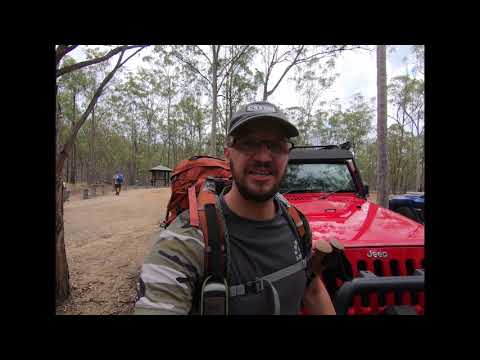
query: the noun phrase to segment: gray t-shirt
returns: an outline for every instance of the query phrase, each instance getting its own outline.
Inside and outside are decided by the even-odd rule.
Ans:
[[[230,286],[243,284],[274,272],[296,263],[302,258],[297,238],[292,227],[288,223],[276,199],[276,215],[272,220],[264,221],[256,221],[240,217],[231,211],[221,195],[220,199],[229,235],[230,263],[228,273]],[[295,315],[299,312],[306,285],[307,279],[305,271],[303,270],[272,283],[277,291],[280,299],[280,311],[281,315],[290,314]],[[229,298],[230,314],[263,314],[268,315],[274,313],[274,307],[271,292],[266,288],[263,292]]]

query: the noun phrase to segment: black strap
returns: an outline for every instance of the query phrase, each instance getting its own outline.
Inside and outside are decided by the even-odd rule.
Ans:
[[[229,287],[230,297],[241,296],[246,295],[250,293],[258,293],[264,291],[264,282],[272,283],[289,276],[300,271],[303,271],[306,267],[306,261],[307,260],[303,259],[296,263],[281,269],[270,274],[244,284],[237,285]]]
[[[208,236],[207,262],[208,264],[207,273],[212,275],[217,280],[223,280],[225,273],[223,267],[224,261],[224,252],[222,248],[222,244],[220,243],[219,228],[218,224],[217,219],[216,209],[214,204],[205,204],[205,214],[207,222]]]

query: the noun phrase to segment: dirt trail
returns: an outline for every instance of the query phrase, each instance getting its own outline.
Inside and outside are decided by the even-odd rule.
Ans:
[[[160,230],[159,225],[165,215],[166,205],[170,196],[170,188],[140,189],[124,191],[118,196],[113,196],[111,192],[106,192],[106,195],[84,200],[73,198],[65,203],[64,212],[66,249],[72,288],[71,298],[61,306],[57,307],[57,314],[128,314],[132,312],[135,294],[135,283],[145,256],[152,246],[154,236]]]

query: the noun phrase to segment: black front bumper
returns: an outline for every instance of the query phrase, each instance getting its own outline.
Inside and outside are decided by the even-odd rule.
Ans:
[[[418,268],[412,276],[393,276],[379,277],[369,271],[361,271],[360,276],[350,281],[345,282],[336,292],[333,303],[336,311],[338,315],[346,315],[355,295],[360,295],[373,292],[382,293],[390,291],[403,291],[407,290],[416,291],[424,291],[424,271]]]

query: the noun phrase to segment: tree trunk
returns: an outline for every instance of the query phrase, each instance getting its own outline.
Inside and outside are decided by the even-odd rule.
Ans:
[[[56,189],[56,239],[55,243],[56,251],[56,304],[58,305],[64,302],[68,297],[70,293],[69,273],[68,264],[66,256],[64,237],[63,200],[63,193],[62,174],[57,174],[55,187]]]
[[[76,156],[76,141],[72,144],[71,161],[70,181],[70,183],[75,184],[76,182],[77,165]]]
[[[382,207],[388,208],[388,191],[387,187],[388,183],[388,166],[386,142],[387,132],[387,101],[386,66],[386,45],[378,45],[377,49],[377,127],[377,189],[378,193],[377,202]]]
[[[90,153],[89,166],[88,183],[90,184],[95,182],[95,173],[96,169],[95,158],[95,135],[96,137],[95,130],[95,105],[92,110],[91,121],[92,119],[92,125],[90,141]]]
[[[176,115],[173,119],[173,128],[174,140],[172,144],[173,148],[173,161],[174,167],[177,163],[178,159],[178,151],[177,149],[179,141],[180,141],[177,127]]]
[[[212,98],[213,102],[212,109],[212,124],[210,146],[210,155],[216,156],[216,132],[217,110],[217,82],[218,78],[217,77],[218,55],[216,46],[212,45],[213,58],[212,65]]]
[[[199,122],[198,129],[198,148],[197,152],[200,153],[204,152],[203,151],[202,138],[202,128],[200,123]]]
[[[421,164],[421,173],[420,190],[418,190],[424,192],[424,185],[425,177],[424,179],[425,171],[424,166],[425,162],[424,161],[424,157],[423,158]],[[424,156],[424,153],[422,150],[422,155]]]
[[[268,89],[268,85],[270,74],[270,69],[268,69],[266,73],[265,78],[263,84],[263,95],[262,99],[263,101],[267,101],[269,95],[268,92],[267,87]]]
[[[62,162],[56,164],[57,171],[55,181],[56,219],[55,234],[56,273],[56,303],[59,304],[63,303],[68,297],[70,293],[69,274],[64,241],[63,200],[63,170],[65,158],[59,156],[60,149],[59,138],[58,140],[60,127],[59,119],[60,117],[59,110],[57,104],[56,115],[56,156],[57,162]],[[55,94],[55,98],[57,98],[57,87],[56,85]]]
[[[171,80],[169,77],[169,92],[168,96],[167,113],[167,133],[168,139],[167,144],[167,167],[172,167],[170,155],[171,151],[172,143],[172,138],[170,121],[170,117],[171,97]]]
[[[71,166],[70,173],[70,177],[69,179],[70,183],[75,184],[76,182],[76,165],[77,167],[76,160],[76,148],[75,143],[76,145],[76,139],[72,144],[71,157],[70,161],[69,161]],[[72,127],[71,131],[73,132],[74,126],[76,119],[76,93],[74,93],[73,96],[73,116]]]
[[[71,163],[70,158],[71,157],[67,158],[65,166],[65,180],[67,183],[70,178],[70,173]]]
[[[149,168],[152,167],[151,158],[151,154],[152,126],[152,121],[151,114],[146,114],[147,124],[148,133],[147,136],[147,146],[146,153],[147,165]]]
[[[136,127],[133,116],[132,119],[132,137],[131,139],[132,143],[131,160],[130,165],[131,163],[129,174],[129,184],[133,186],[134,184],[135,186],[136,174],[137,169],[136,171],[137,143],[137,134]]]
[[[417,142],[416,161],[416,191],[422,191],[422,166],[421,166],[423,154],[421,141],[420,137],[417,137],[416,142]]]
[[[265,77],[263,85],[263,95],[262,99],[263,101],[267,101],[269,95],[268,92],[268,84],[270,75],[270,71],[269,69]]]

